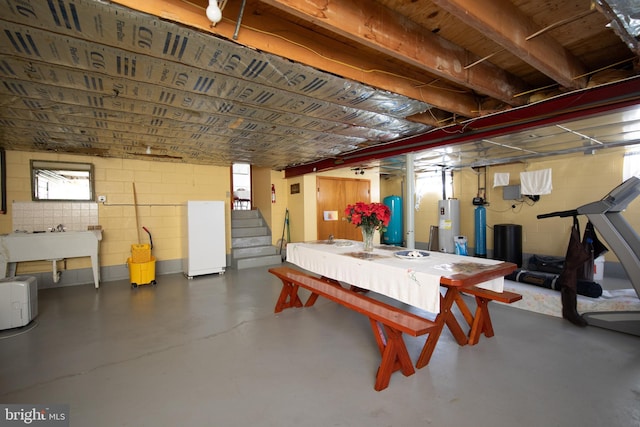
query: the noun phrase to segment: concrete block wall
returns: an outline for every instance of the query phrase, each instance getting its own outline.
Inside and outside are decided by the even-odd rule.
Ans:
[[[7,151],[6,159],[8,215],[0,215],[0,233],[14,232],[13,219],[13,205],[21,206],[25,203],[47,204],[53,202],[31,202],[30,159],[94,163],[96,195],[106,195],[106,203],[97,203],[97,223],[103,228],[103,240],[100,246],[100,266],[122,268],[130,254],[131,244],[149,242],[147,233],[142,230],[143,226],[147,227],[152,235],[154,246],[153,253],[159,262],[175,262],[182,258],[183,222],[186,200],[224,200],[230,213],[230,186],[231,176],[229,167],[222,167],[152,161],[101,158],[89,156],[64,155],[45,153]],[[21,274],[51,270],[50,262],[20,263],[17,271]],[[68,259],[67,266],[70,270],[90,267],[89,258]],[[226,222],[227,226],[226,241],[227,253],[230,253],[230,219],[227,214]]]

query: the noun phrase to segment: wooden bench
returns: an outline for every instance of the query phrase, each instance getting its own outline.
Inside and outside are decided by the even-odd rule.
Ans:
[[[468,345],[475,345],[479,340],[481,332],[487,337],[493,337],[494,333],[488,307],[489,301],[496,301],[508,304],[515,302],[522,299],[522,295],[509,291],[497,292],[480,288],[476,286],[460,289],[460,293],[471,295],[475,297],[477,307],[474,315],[472,315],[470,310],[459,293],[456,295],[455,302],[468,324],[471,328],[468,335]]]
[[[312,306],[320,295],[368,317],[382,358],[376,377],[374,389],[379,392],[387,387],[392,373],[399,370],[406,376],[412,375],[415,371],[402,336],[403,332],[415,337],[429,333],[437,327],[436,323],[369,297],[344,288],[334,281],[329,279],[314,277],[298,270],[287,267],[275,267],[268,271],[282,280],[283,286],[274,311],[278,313],[287,308],[302,307],[303,305],[298,293],[300,287],[308,289],[311,293],[304,307]]]

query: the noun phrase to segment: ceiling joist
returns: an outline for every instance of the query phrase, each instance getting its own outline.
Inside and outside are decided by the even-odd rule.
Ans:
[[[583,77],[587,70],[583,64],[549,35],[541,34],[534,38],[529,39],[529,35],[540,32],[540,28],[527,16],[522,13],[511,1],[505,0],[431,0],[436,4],[455,16],[463,22],[488,37],[507,50],[554,80],[564,87],[575,89],[586,87],[587,77]]]
[[[502,101],[510,105],[522,105],[524,100],[513,97],[527,88],[521,80],[488,62],[482,62],[473,68],[465,69],[466,65],[479,59],[476,55],[428,31],[406,17],[378,3],[367,0],[355,0],[347,2],[332,2],[314,3],[301,0],[261,0],[265,3],[364,45],[430,73],[469,88],[476,92]]]

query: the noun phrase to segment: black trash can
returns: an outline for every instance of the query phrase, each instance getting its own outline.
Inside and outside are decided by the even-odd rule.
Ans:
[[[520,267],[522,266],[522,226],[515,224],[498,224],[494,226],[494,259],[513,263]]]

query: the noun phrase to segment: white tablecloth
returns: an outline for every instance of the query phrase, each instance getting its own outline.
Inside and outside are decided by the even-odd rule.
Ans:
[[[339,240],[331,244],[325,242],[289,243],[287,247],[287,261],[316,274],[370,290],[433,313],[438,313],[440,309],[440,276],[451,274],[458,269],[480,264],[493,265],[501,263],[500,261],[435,252],[429,252],[428,256],[416,259],[402,259],[395,256],[393,252],[402,250],[403,248],[385,246],[375,248],[370,258],[363,260],[362,243]],[[503,290],[504,279],[501,277],[476,286],[500,292]]]

